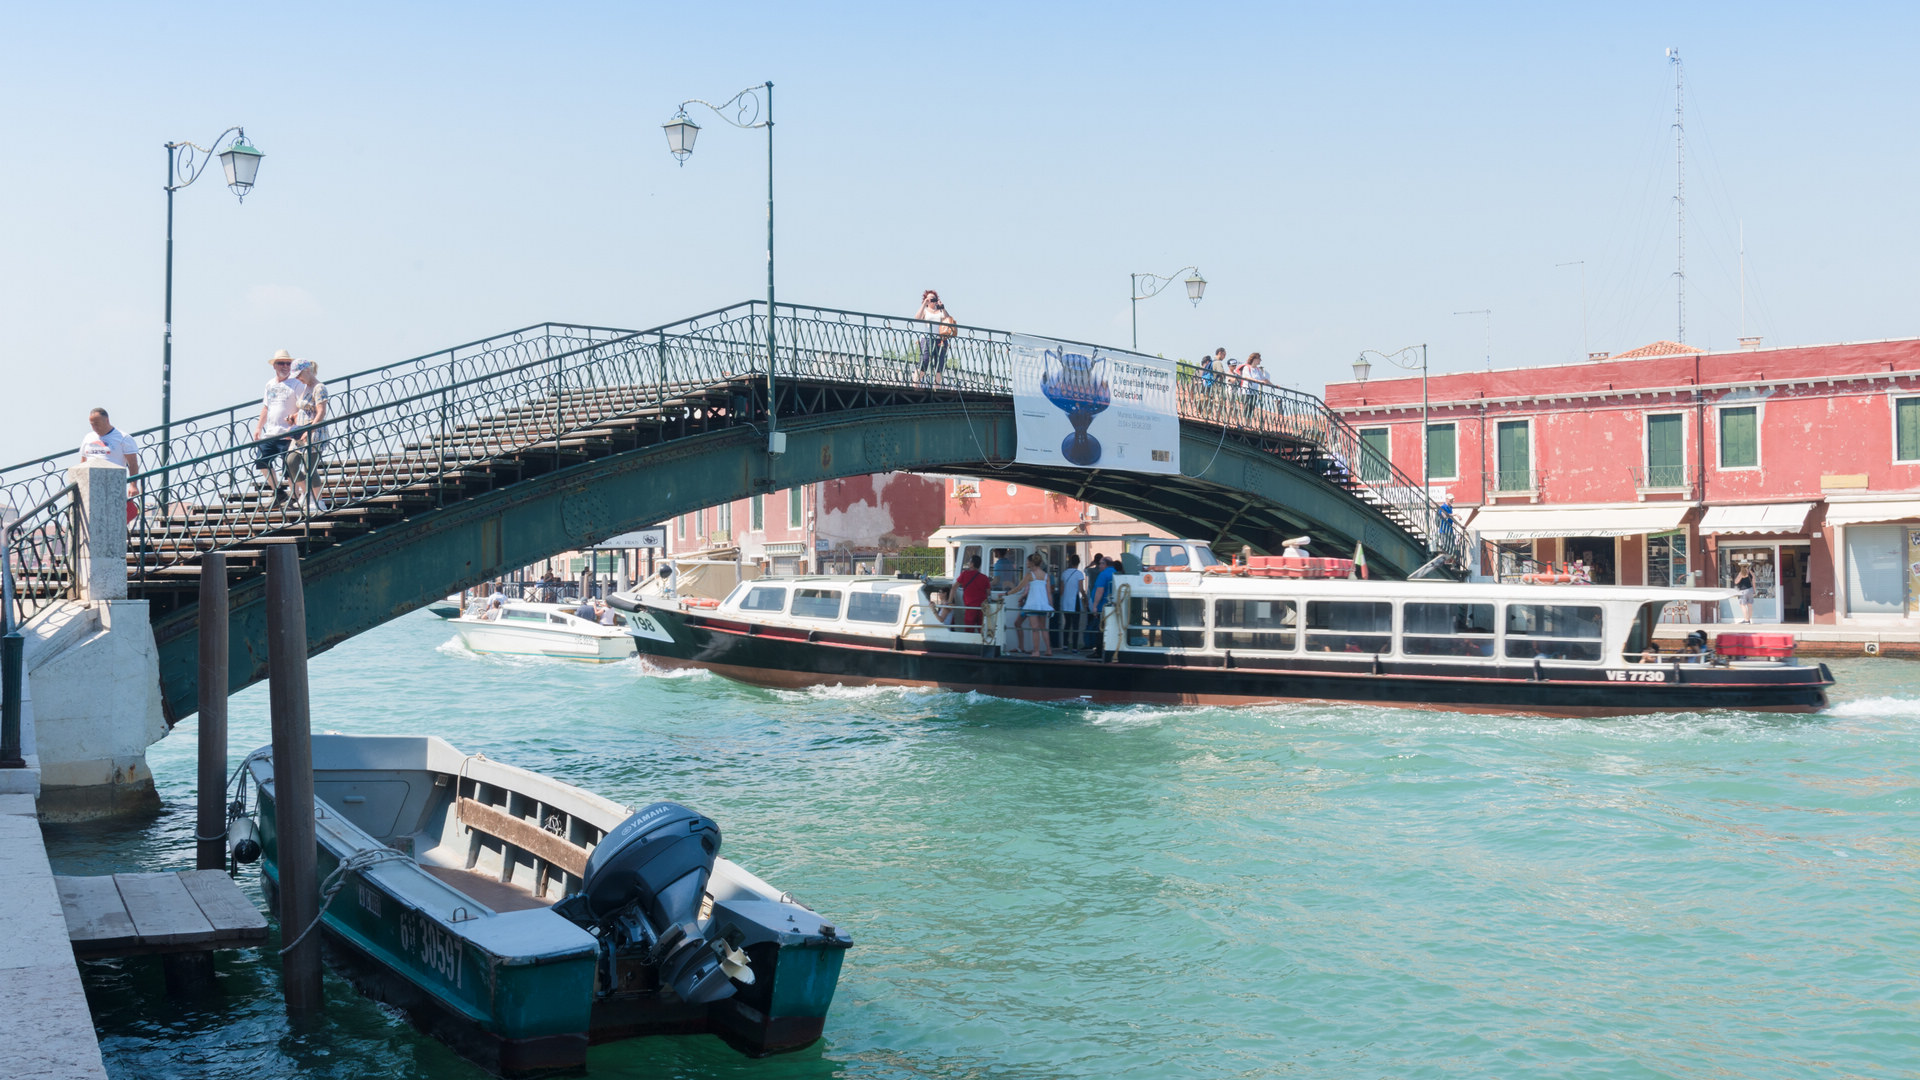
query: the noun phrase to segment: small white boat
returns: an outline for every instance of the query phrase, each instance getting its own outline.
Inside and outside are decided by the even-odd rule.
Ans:
[[[611,626],[575,614],[575,606],[508,600],[503,606],[477,609],[448,621],[472,652],[545,657],[603,663],[626,659],[634,654],[635,646],[623,613],[614,612]]]

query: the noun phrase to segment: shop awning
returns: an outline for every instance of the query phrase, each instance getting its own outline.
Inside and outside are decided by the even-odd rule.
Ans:
[[[806,546],[804,542],[769,542],[763,545],[763,553],[769,557],[796,557],[805,554]]]
[[[1689,504],[1677,503],[1635,504],[1577,507],[1494,507],[1481,509],[1466,527],[1488,541],[1574,537],[1610,537],[1664,532],[1677,529],[1690,508]]]
[[[1699,528],[1702,534],[1797,534],[1805,531],[1807,519],[1815,504],[1806,503],[1757,504],[1708,507]]]
[[[1866,502],[1829,502],[1826,518],[1827,524],[1836,526],[1913,520],[1920,519],[1920,500],[1894,500]]]

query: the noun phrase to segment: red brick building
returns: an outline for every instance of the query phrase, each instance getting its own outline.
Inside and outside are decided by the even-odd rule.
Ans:
[[[1598,581],[1625,584],[1728,584],[1745,568],[1757,579],[1756,621],[1897,625],[1920,620],[1920,339],[1711,353],[1667,342],[1579,364],[1441,375],[1427,379],[1429,423],[1423,440],[1419,377],[1329,384],[1325,400],[1411,477],[1430,469],[1431,487],[1450,498],[1470,534],[1544,561],[1587,560]]]
[[[875,555],[926,545],[929,536],[941,526],[945,509],[945,483],[941,478],[900,472],[842,478],[743,499],[682,515],[665,522],[667,555],[736,551],[742,564],[759,564],[766,573],[795,573],[798,569],[851,571],[856,561],[870,566]]]

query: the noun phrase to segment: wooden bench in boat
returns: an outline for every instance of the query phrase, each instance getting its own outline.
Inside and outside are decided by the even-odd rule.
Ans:
[[[55,876],[55,880],[76,957],[85,958],[133,955],[203,953],[211,950],[253,947],[268,940],[268,923],[228,874],[214,869],[176,872],[128,873],[100,876]]]
[[[489,837],[536,859],[543,865],[538,877],[539,890],[544,892],[551,871],[559,871],[582,879],[590,851],[524,818],[463,795],[455,803],[456,820],[470,832]],[[494,880],[474,871],[422,865],[425,871],[498,912],[548,906],[551,902],[518,885]]]

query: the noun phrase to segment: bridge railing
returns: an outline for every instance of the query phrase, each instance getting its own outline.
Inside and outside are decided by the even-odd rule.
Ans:
[[[622,413],[634,412],[693,390],[765,375],[766,307],[756,300],[641,332],[547,323],[338,378],[329,378],[329,415],[295,454],[317,453],[330,480],[333,509],[372,508],[403,493],[443,492],[442,482],[486,459],[552,443],[558,459],[568,437]],[[199,415],[172,425],[172,460],[158,467],[157,447],[146,447],[132,547],[138,554],[135,577],[163,574],[205,551],[239,548],[267,536],[311,535],[311,515],[274,507],[255,466],[272,441],[251,438],[258,405],[250,403]],[[936,386],[940,391],[1003,395],[1012,392],[1012,335],[1008,332],[961,326],[943,344],[933,325],[906,318],[783,305],[776,323],[777,379],[825,380],[859,385]],[[1313,395],[1226,379],[1209,389],[1183,379],[1178,411],[1187,420],[1294,442],[1311,465],[1372,503],[1435,548],[1447,547],[1424,489],[1407,480]],[[72,454],[58,454],[0,471],[0,507],[43,503],[59,486]],[[291,459],[284,455],[273,462],[279,475]]]
[[[85,519],[77,485],[68,483],[17,516],[6,514],[0,535],[0,629],[9,629],[34,616],[40,609],[60,600],[80,598],[80,561],[87,541]]]

